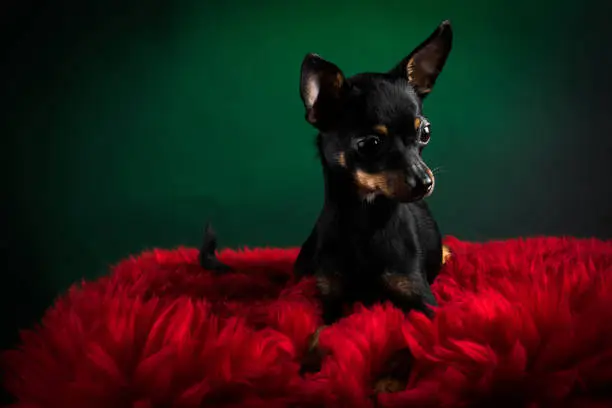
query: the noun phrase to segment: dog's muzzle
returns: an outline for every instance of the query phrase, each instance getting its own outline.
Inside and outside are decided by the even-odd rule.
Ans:
[[[416,201],[426,197],[433,193],[435,182],[434,176],[430,169],[423,163],[417,163],[410,166],[410,170],[406,177],[406,183],[409,188],[409,193],[405,200],[401,201]]]

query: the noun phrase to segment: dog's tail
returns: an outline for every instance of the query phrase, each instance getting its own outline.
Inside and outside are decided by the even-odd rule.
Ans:
[[[216,255],[217,243],[216,234],[210,223],[207,223],[205,228],[202,246],[200,247],[199,259],[201,267],[206,270],[220,273],[233,271],[231,267],[219,261]]]

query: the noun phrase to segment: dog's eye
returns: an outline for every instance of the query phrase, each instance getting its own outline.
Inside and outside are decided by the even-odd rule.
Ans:
[[[357,141],[357,149],[359,153],[365,156],[371,156],[377,153],[381,145],[381,141],[379,137],[375,136],[370,136]]]
[[[430,124],[425,120],[423,120],[419,132],[419,142],[424,145],[428,143],[430,139],[431,135]]]

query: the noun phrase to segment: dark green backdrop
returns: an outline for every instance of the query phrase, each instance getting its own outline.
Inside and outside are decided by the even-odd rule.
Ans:
[[[313,224],[322,202],[321,176],[313,145],[314,131],[305,123],[298,92],[299,65],[305,53],[313,51],[337,63],[347,73],[388,69],[428,35],[442,19],[451,18],[455,32],[455,48],[425,108],[435,134],[425,156],[431,165],[443,167],[431,205],[444,232],[470,241],[541,234],[611,237],[611,161],[610,99],[611,43],[604,20],[606,13],[595,4],[524,0],[502,1],[373,2],[323,1],[258,3],[254,1],[125,2],[94,1],[75,3],[56,1],[32,11],[26,3],[3,11],[7,51],[3,65],[5,148],[5,227],[2,250],[6,250],[2,296],[7,346],[15,339],[16,326],[29,326],[57,294],[73,282],[106,274],[108,265],[147,248],[198,244],[203,224],[209,218],[218,230],[222,246],[299,246]]]

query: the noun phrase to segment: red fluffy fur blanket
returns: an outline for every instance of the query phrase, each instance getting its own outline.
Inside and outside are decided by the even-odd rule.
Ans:
[[[16,407],[100,408],[209,407],[527,407],[612,407],[612,243],[593,239],[537,238],[472,244],[450,237],[444,240],[453,253],[432,288],[440,304],[433,322],[416,312],[405,315],[386,303],[369,309],[357,306],[353,314],[320,332],[319,346],[328,351],[320,372],[302,377],[297,372],[310,335],[321,322],[312,280],[295,283],[290,278],[297,249],[222,250],[219,258],[239,271],[218,277],[199,268],[196,249],[156,250],[120,262],[108,277],[74,286],[47,311],[40,325],[23,333],[19,348],[2,354],[5,386],[18,400]],[[410,377],[404,391],[391,393],[373,393],[373,386],[385,362],[398,350],[409,347]]]

